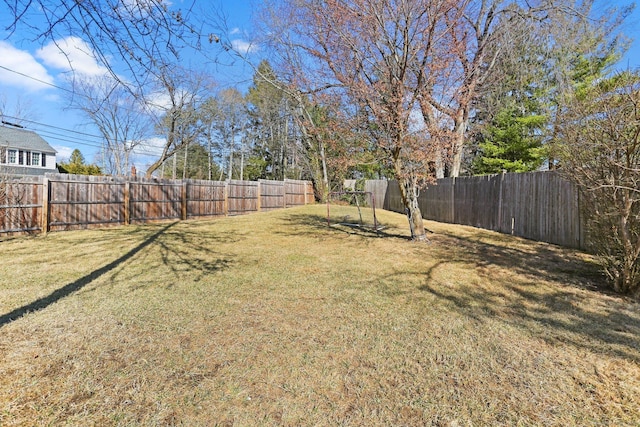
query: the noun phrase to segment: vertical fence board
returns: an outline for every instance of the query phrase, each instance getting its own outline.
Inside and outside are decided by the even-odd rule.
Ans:
[[[28,232],[38,232],[42,230],[42,177],[33,178],[25,177],[18,180],[10,180],[6,179],[0,182],[0,234],[10,235],[15,233]]]
[[[252,212],[257,212],[258,208],[257,198],[258,196],[258,182],[233,180],[228,181],[228,214],[231,216],[244,214]]]
[[[218,181],[149,179],[142,177],[107,177],[58,174],[48,174],[44,177],[22,178],[18,180],[5,179],[0,184],[0,235],[44,231],[57,231],[101,227],[113,224],[125,224],[152,221],[241,214],[259,211],[261,203],[269,209],[308,204],[313,194],[313,185],[307,181],[265,182],[264,198],[259,189],[262,183],[243,181],[222,182]]]
[[[262,211],[267,211],[284,208],[286,203],[285,196],[285,182],[269,180],[259,180],[260,186],[260,207]]]
[[[424,218],[432,220],[473,226],[569,247],[584,248],[586,244],[578,189],[555,172],[512,173],[474,177],[444,178],[420,192],[419,204]],[[365,183],[366,191],[375,192],[378,207],[404,214],[404,207],[401,201],[399,187],[396,181],[372,181]],[[384,191],[384,197],[377,197]]]
[[[308,203],[307,199],[307,195],[309,191],[308,186],[310,182],[298,180],[285,179],[284,184],[284,198],[283,207],[301,206]],[[311,194],[313,194],[311,190]]]
[[[190,180],[187,195],[187,214],[188,218],[192,218],[212,216],[220,216],[225,215],[224,202],[225,204],[225,183],[221,181]]]

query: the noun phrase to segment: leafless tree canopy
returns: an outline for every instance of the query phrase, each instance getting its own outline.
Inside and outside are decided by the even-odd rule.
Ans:
[[[141,147],[150,134],[151,128],[151,118],[141,102],[120,84],[107,75],[93,77],[79,76],[74,81],[75,92],[70,97],[70,107],[81,111],[85,116],[98,130],[104,141],[101,151],[102,168],[105,173],[117,175],[126,175],[130,173],[131,163],[131,155],[135,149]]]
[[[19,29],[28,29],[34,37],[42,42],[59,40],[72,35],[81,37],[92,49],[98,60],[119,80],[120,76],[113,66],[113,60],[117,61],[119,68],[130,70],[130,75],[126,77],[136,82],[138,87],[144,86],[150,78],[156,77],[160,64],[175,61],[180,55],[180,48],[187,45],[194,46],[198,44],[200,35],[189,22],[192,4],[181,10],[169,9],[168,2],[161,0],[138,0],[134,1],[102,0],[75,1],[71,0],[3,0],[12,20],[8,30],[13,32]],[[41,27],[42,18],[46,23],[45,27]],[[38,19],[29,19],[37,14]]]
[[[561,171],[581,188],[585,202],[589,239],[593,250],[602,256],[605,268],[617,291],[640,295],[640,74],[625,73],[600,82],[596,87],[574,93],[561,117],[560,134],[556,144],[561,160]]]

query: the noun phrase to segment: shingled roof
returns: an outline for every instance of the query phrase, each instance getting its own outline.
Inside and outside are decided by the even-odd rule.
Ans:
[[[56,150],[51,147],[46,141],[35,132],[23,129],[15,128],[14,127],[0,126],[0,146],[31,151],[50,153],[56,153]]]

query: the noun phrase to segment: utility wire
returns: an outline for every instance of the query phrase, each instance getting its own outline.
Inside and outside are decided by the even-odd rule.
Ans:
[[[91,97],[84,94],[68,88],[63,87],[53,84],[23,73],[9,68],[0,64],[0,69],[8,71],[43,84],[52,87],[69,93],[75,96],[78,96],[89,100],[94,101]],[[153,105],[147,102],[142,102],[141,105],[142,109],[147,111],[153,108],[158,106],[154,104]],[[120,105],[119,107],[131,113],[139,114],[141,110],[137,110]],[[105,103],[108,98],[102,99],[101,105]]]
[[[3,69],[12,73],[18,74],[19,75],[30,79],[43,84],[49,86],[68,92],[76,94],[75,93],[75,92],[67,88],[61,87],[49,82],[47,82],[29,75],[23,73],[9,68],[2,65],[0,65],[0,69]]]
[[[32,130],[36,130],[42,136],[58,141],[87,146],[101,149],[104,148],[103,142],[104,138],[100,136],[51,125],[40,122],[20,118],[14,116],[4,115],[3,117],[16,121],[29,123],[33,125]],[[161,148],[150,144],[146,142],[137,143],[137,147],[144,149],[146,155],[157,155],[161,154]],[[99,139],[99,141],[88,141],[52,131],[45,128],[49,128],[83,136]],[[46,129],[39,129],[40,126]]]
[[[69,139],[71,137],[57,133],[44,129],[33,129],[45,136],[52,139],[63,142],[88,146],[96,148],[104,148],[104,138],[101,136],[60,127],[39,122],[7,115],[2,116],[10,119],[28,123],[35,125],[58,130],[100,140],[93,143],[78,139]],[[81,93],[42,80],[26,74],[9,68],[0,64],[0,69],[16,74],[40,83],[87,99],[92,99]],[[143,142],[136,145],[144,150],[146,155],[150,155],[154,156],[161,155],[162,151],[160,147]],[[124,107],[130,112],[140,113],[139,112]]]
[[[31,120],[21,118],[8,115],[2,115],[5,117],[13,120],[30,123],[36,125],[45,127],[59,130],[84,136],[86,136],[102,140],[103,138],[102,136],[91,134],[84,132],[74,130],[60,127],[39,122]]]

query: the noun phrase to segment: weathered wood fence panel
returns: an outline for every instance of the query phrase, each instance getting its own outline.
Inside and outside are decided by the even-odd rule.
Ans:
[[[102,177],[65,175],[49,179],[48,192],[48,229],[54,231],[93,228],[102,227],[106,225],[124,223],[123,195],[124,191],[124,181],[119,181],[114,178],[106,179]]]
[[[225,182],[217,181],[188,180],[187,207],[188,217],[192,218],[212,216],[221,216],[226,215],[225,207],[226,195],[226,187]]]
[[[281,181],[263,180],[259,180],[260,188],[260,208],[265,211],[283,208],[286,207],[285,192],[285,182]]]
[[[36,177],[17,180],[3,179],[0,183],[0,235],[17,233],[82,229],[152,221],[184,219],[224,215],[236,215],[260,211],[263,204],[265,210],[313,203],[313,187],[309,181],[276,182],[218,181],[152,179],[137,177],[106,177],[57,174],[48,174],[44,177]]]
[[[487,176],[482,176],[463,178],[464,179],[456,178],[454,184],[454,223],[469,225],[480,228],[492,230],[497,230],[497,226],[500,185],[500,176],[492,175]],[[429,188],[424,192],[429,199],[433,199]]]
[[[144,181],[136,181],[130,183],[130,221],[133,223],[140,223],[161,220],[182,219],[182,184],[180,181],[168,180],[157,181],[155,182],[146,180]]]
[[[455,223],[456,205],[455,200],[456,178],[445,178],[438,180],[437,185],[430,185],[427,189],[422,191],[419,206],[425,218],[438,218],[442,222]]]
[[[311,192],[309,192],[309,182],[307,181],[285,179],[284,183],[285,191],[285,202],[284,207],[304,205],[309,203],[308,199],[308,195],[313,195],[313,189],[311,186]]]
[[[541,241],[548,242],[570,247],[584,248],[585,244],[579,202],[579,191],[573,184],[563,179],[557,173],[543,172],[522,174],[505,174],[502,186],[502,197],[501,218],[496,230]]]
[[[257,212],[259,209],[259,182],[246,181],[232,180],[228,182],[228,215],[238,215],[253,212]]]
[[[454,223],[492,230],[569,247],[585,248],[585,235],[582,224],[581,209],[578,189],[555,172],[512,173],[475,177],[463,177],[439,179],[436,184],[420,191],[419,204],[424,218],[442,222]],[[403,213],[404,209],[400,196],[399,187],[397,181],[373,180],[366,183],[366,190],[385,195],[383,199],[376,198],[376,207]]]
[[[372,180],[365,181],[364,191],[371,194],[375,200],[375,208],[382,208],[382,203],[383,205],[385,199],[386,187],[384,184],[387,181]],[[367,193],[366,202],[373,206],[372,200],[369,200]],[[345,188],[347,188],[347,184],[345,184]]]
[[[42,201],[42,186],[39,178],[23,178],[16,181],[7,181],[0,182],[0,235],[24,232],[37,232],[41,230]]]

